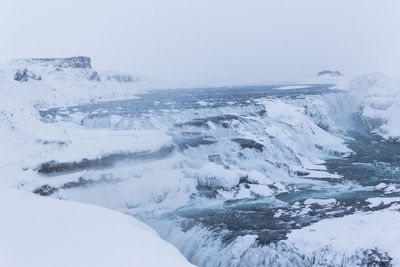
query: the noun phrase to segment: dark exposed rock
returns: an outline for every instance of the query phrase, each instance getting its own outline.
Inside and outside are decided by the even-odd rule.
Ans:
[[[267,115],[267,111],[264,109],[261,110],[256,113],[260,116],[262,116]]]
[[[38,194],[42,196],[48,196],[52,194],[57,191],[58,191],[58,189],[54,187],[52,187],[48,185],[44,185],[34,190],[33,193]]]
[[[15,73],[14,78],[14,80],[22,82],[28,81],[29,79],[38,80],[40,81],[42,79],[41,76],[35,74],[30,71],[29,71],[25,68],[26,69],[19,70]]]
[[[45,140],[40,140],[40,139],[36,141],[39,143],[45,145],[56,145],[60,147],[67,146],[68,144],[68,142],[62,141]]]
[[[217,116],[202,118],[198,118],[191,121],[179,124],[174,125],[180,127],[186,125],[188,126],[203,127],[209,128],[208,123],[211,122],[216,124],[224,128],[229,128],[232,122],[232,120],[236,120],[240,119],[238,116],[234,115],[227,114],[225,115]]]
[[[230,140],[232,141],[239,144],[242,148],[246,148],[253,149],[260,151],[263,151],[263,147],[264,147],[262,144],[258,143],[255,141],[250,139],[240,138],[234,138]]]
[[[91,58],[89,57],[77,56],[79,57],[61,58],[40,58],[18,59],[13,61],[18,62],[25,62],[33,64],[35,64],[43,66],[52,66],[56,68],[86,68],[91,69]]]
[[[215,141],[212,137],[204,136],[195,136],[195,137],[175,138],[174,139],[175,142],[182,151],[191,147],[197,147],[203,145],[211,145],[216,143],[216,139]]]
[[[140,78],[132,76],[133,75],[118,73],[110,73],[108,74],[104,74],[105,79],[108,81],[113,81],[121,83],[127,83],[136,82],[140,81]]]
[[[90,75],[89,73],[88,80],[93,81],[101,81],[101,79],[98,73],[99,72],[93,71]]]
[[[33,193],[38,194],[42,196],[49,196],[56,192],[57,192],[62,189],[63,190],[67,190],[81,187],[85,187],[93,185],[99,183],[116,183],[121,182],[121,179],[109,179],[106,175],[102,175],[100,179],[98,180],[88,179],[82,178],[84,177],[79,177],[78,181],[72,181],[65,183],[62,185],[58,187],[53,187],[46,184],[41,186],[33,191]]]
[[[325,70],[320,72],[319,71],[318,76],[327,75],[333,77],[343,76],[343,74],[339,71]]]
[[[78,171],[86,169],[101,168],[112,167],[116,162],[126,160],[146,160],[157,159],[166,157],[171,154],[174,150],[174,146],[165,146],[157,151],[151,152],[147,151],[126,153],[121,153],[105,155],[103,157],[95,159],[83,159],[78,162],[58,162],[53,160],[48,162],[43,163],[38,167],[37,171],[42,174],[48,174],[64,172],[71,172]]]
[[[208,158],[210,162],[213,162],[219,165],[223,165],[223,161],[221,156],[218,154],[214,155],[209,155]]]
[[[362,258],[360,266],[374,266],[385,267],[389,267],[393,266],[392,261],[392,257],[386,252],[382,252],[378,249],[376,248],[374,249],[370,249],[363,251],[363,258]]]
[[[229,169],[229,166],[225,165],[222,159],[221,155],[217,154],[215,155],[209,155],[208,157],[209,161],[215,163],[215,164],[223,166],[225,169]]]
[[[84,179],[83,177],[79,177],[79,180],[77,182],[73,181],[65,183],[61,188],[64,189],[68,189],[75,188],[83,186],[86,186],[94,183],[95,182],[91,179]]]
[[[196,188],[198,190],[198,194],[203,197],[214,199],[217,197],[218,193],[218,189],[214,188],[210,186],[201,185],[197,185]]]
[[[306,176],[310,174],[310,172],[302,171],[296,171],[296,175],[299,176]]]

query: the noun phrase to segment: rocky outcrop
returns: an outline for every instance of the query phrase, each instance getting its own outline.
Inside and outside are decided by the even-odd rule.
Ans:
[[[65,73],[68,75],[70,69],[74,74],[79,73],[80,77],[84,77],[90,81],[99,82],[134,83],[141,81],[141,78],[133,75],[116,72],[103,72],[99,73],[92,68],[90,57],[77,56],[79,57],[59,58],[37,58],[15,59],[10,62],[14,69],[14,80],[22,82],[30,80],[42,80],[42,77],[47,80],[48,75],[52,75],[51,73]],[[39,73],[44,76],[35,75],[32,71]]]
[[[342,76],[344,75],[339,71],[325,70],[324,70],[320,72],[319,71],[318,76],[328,75],[327,76],[335,77]]]
[[[93,81],[101,81],[101,77],[99,75],[97,71],[95,71],[91,72],[88,76],[88,80]]]
[[[40,81],[42,79],[40,75],[37,75],[29,71],[25,68],[26,69],[19,70],[15,73],[14,78],[14,80],[22,82],[28,81],[29,79],[38,80]]]
[[[132,75],[120,73],[109,72],[107,73],[103,73],[102,76],[104,79],[104,80],[122,83],[132,83],[140,81],[140,78]]]
[[[52,66],[56,68],[80,68],[91,69],[91,58],[89,57],[77,56],[79,57],[61,58],[37,58],[21,59],[17,59],[13,61],[16,63],[28,63],[43,66]]]

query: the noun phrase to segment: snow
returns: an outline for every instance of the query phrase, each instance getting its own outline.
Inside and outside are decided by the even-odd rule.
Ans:
[[[0,177],[0,208],[2,212],[2,219],[0,223],[0,266],[187,266],[191,266],[176,248],[160,238],[154,230],[130,216],[96,206],[49,198],[45,198],[11,188],[19,188],[32,191],[39,182],[47,180],[28,168],[35,168],[38,164],[49,160],[66,161],[78,161],[84,158],[93,159],[117,153],[152,152],[171,144],[171,138],[163,133],[152,130],[124,131],[114,131],[107,129],[98,129],[88,130],[71,122],[59,122],[52,124],[46,124],[40,120],[37,108],[46,108],[56,106],[65,106],[93,101],[135,97],[142,92],[146,86],[137,82],[120,83],[115,81],[89,81],[88,77],[94,70],[65,68],[56,71],[54,67],[31,64],[21,61],[17,61],[1,67],[0,75]],[[42,76],[42,81],[32,80],[21,82],[12,80],[16,70],[27,67],[30,72]],[[74,174],[66,174],[63,182],[69,181]],[[62,178],[52,181],[57,186],[63,183]],[[139,188],[150,188],[148,184]],[[155,197],[152,191],[148,195]]]
[[[213,103],[201,101],[197,102],[204,109],[188,114],[146,118],[147,128],[118,116],[107,116],[107,110],[101,108],[95,112],[106,115],[101,121],[88,120],[84,114],[74,113],[70,122],[58,117],[50,125],[41,121],[37,108],[61,107],[106,100],[136,98],[150,87],[146,81],[115,73],[97,74],[105,78],[98,81],[88,81],[94,70],[70,69],[56,70],[52,67],[17,61],[2,67],[0,73],[0,176],[0,204],[5,218],[0,223],[1,238],[0,243],[0,265],[31,266],[60,266],[60,261],[66,266],[179,266],[189,265],[176,249],[158,237],[155,232],[132,217],[91,205],[101,206],[142,218],[159,216],[188,204],[198,185],[214,188],[218,196],[216,201],[262,197],[274,199],[274,195],[290,190],[287,184],[304,184],[304,178],[318,178],[341,179],[340,175],[329,172],[323,164],[327,158],[349,155],[352,151],[347,147],[340,127],[349,127],[348,119],[356,111],[370,131],[392,141],[400,137],[400,121],[397,115],[400,110],[400,87],[396,80],[383,75],[373,74],[351,79],[345,77],[323,78],[326,83],[337,83],[337,88],[349,90],[339,98],[314,96],[303,99],[255,99],[248,102],[264,109],[267,113],[264,117],[242,112],[233,101],[221,109],[207,109]],[[287,242],[308,255],[315,253],[327,246],[333,255],[351,255],[360,249],[378,247],[390,252],[399,265],[399,236],[386,229],[395,229],[400,221],[398,210],[388,209],[378,212],[351,215],[341,218],[324,220],[291,233]],[[100,159],[104,156],[140,152],[152,153],[174,145],[166,123],[182,123],[192,116],[200,117],[217,116],[223,114],[235,114],[238,118],[231,121],[227,129],[209,120],[203,132],[220,139],[215,151],[207,148],[189,149],[184,153],[172,152],[171,156],[152,161],[144,161],[139,164],[118,164],[113,170],[95,169],[60,174],[56,177],[38,175],[34,170],[42,163],[53,160],[60,162],[78,162],[84,159]],[[232,253],[224,258],[224,262],[243,263],[240,256],[255,243],[256,235],[248,235],[237,238],[228,248]],[[51,198],[43,198],[22,192],[34,190],[44,184],[58,188]],[[33,73],[42,76],[42,80],[14,81],[13,76],[17,69],[26,68]],[[262,153],[248,148],[241,149],[239,144],[233,144],[230,137],[239,137],[257,142],[263,149]],[[400,201],[400,198],[371,198],[367,200],[372,208]],[[62,186],[80,179],[93,182],[91,186],[62,190]],[[337,199],[306,199],[305,205],[334,205]],[[397,191],[397,186],[382,184],[375,187],[389,193]],[[215,155],[220,154],[221,162],[211,162],[205,155]],[[299,85],[289,85],[278,88],[283,90],[307,88]],[[317,179],[308,179],[307,183],[328,186]],[[242,156],[226,157],[239,149]],[[305,214],[311,211],[307,206],[299,212]],[[180,250],[192,254],[181,243]],[[64,200],[73,200],[93,205],[75,203]],[[168,233],[169,241],[177,238]],[[386,220],[378,225],[380,216]],[[385,233],[378,237],[378,231]],[[130,82],[117,82],[122,79]]]
[[[286,90],[301,89],[309,88],[311,86],[303,85],[289,85],[285,86],[282,86],[275,89],[282,90]]]
[[[400,111],[400,79],[392,78],[382,74],[375,73],[358,77],[353,80],[350,86],[351,93],[356,102],[358,102],[361,109],[361,114],[370,128],[372,132],[382,136],[383,138],[396,141],[400,138],[400,119],[398,115]]]
[[[256,240],[258,236],[256,235],[244,235],[246,236],[241,236],[239,237],[232,243],[230,252],[232,259],[232,263],[231,261],[232,266],[237,265],[241,260],[241,255],[243,255],[244,251],[248,249],[248,247],[252,245]]]
[[[202,106],[206,106],[210,103],[203,101],[198,101],[197,103]]]
[[[373,133],[378,135],[387,140],[398,142],[400,139],[400,119],[398,115],[400,111],[400,77],[391,77],[382,73],[369,73],[354,77],[349,76],[331,77],[325,77],[321,76],[316,78],[306,79],[301,82],[305,84],[310,83],[321,83],[334,84],[336,89],[344,90],[349,92],[350,100],[346,107],[353,107],[349,111],[343,110],[346,112],[359,113],[364,124]]]
[[[337,202],[336,199],[308,199],[304,201],[304,204],[307,205],[317,204],[322,206],[335,204]]]
[[[0,265],[17,267],[72,266],[110,266],[191,266],[176,248],[159,238],[155,232],[143,223],[129,216],[103,208],[89,205],[41,197],[15,190],[2,190],[0,197],[0,208],[2,212],[2,217],[0,231]]]
[[[400,222],[400,212],[394,208],[368,213],[349,215],[342,218],[326,219],[304,228],[292,231],[288,236],[288,240],[285,243],[296,248],[297,251],[309,257],[314,257],[315,261],[322,266],[323,262],[332,264],[334,266],[342,264],[345,257],[349,258],[362,250],[379,248],[382,252],[388,252],[393,259],[393,266],[400,265],[400,233],[396,230]]]
[[[159,150],[160,148],[172,145],[172,141],[171,137],[156,131],[147,130],[129,131],[113,131],[106,129],[94,129],[89,131],[73,127],[67,129],[65,134],[68,144],[66,147],[53,152],[48,153],[39,158],[40,160],[53,159],[57,161],[72,161],[84,158],[91,159],[95,159],[101,157],[102,155],[122,153],[141,152],[141,151],[152,152]]]
[[[366,201],[371,204],[368,206],[372,208],[382,205],[385,205],[390,204],[394,202],[400,202],[400,197],[389,197],[387,198],[368,198]]]
[[[250,182],[254,182],[260,184],[269,185],[267,184],[272,184],[272,181],[265,176],[265,175],[258,171],[254,170],[253,170],[248,173],[248,178],[247,178]]]

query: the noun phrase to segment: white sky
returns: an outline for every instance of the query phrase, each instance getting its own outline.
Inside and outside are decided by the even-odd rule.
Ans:
[[[400,74],[400,0],[189,0],[59,0],[0,0],[0,61],[5,62],[12,58],[31,57],[62,57],[78,55],[92,56],[94,68],[101,70],[114,70],[143,75],[164,80],[181,81],[189,83],[210,82],[254,82],[278,80],[294,80],[314,76],[320,69],[338,69],[347,74],[353,74],[378,71],[390,74]]]

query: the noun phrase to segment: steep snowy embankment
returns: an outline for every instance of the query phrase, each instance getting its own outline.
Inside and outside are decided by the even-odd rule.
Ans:
[[[176,248],[159,238],[155,232],[147,226],[132,217],[116,212],[95,206],[45,198],[14,190],[2,190],[0,198],[0,208],[2,212],[2,219],[0,225],[0,265],[14,267],[24,266],[37,267],[69,266],[70,267],[105,266],[109,267],[114,266],[169,266],[173,267],[182,266],[191,266]]]
[[[352,81],[350,85],[350,91],[355,103],[359,106],[361,115],[366,125],[372,132],[381,136],[386,139],[396,142],[400,142],[400,79],[394,79],[382,74],[370,74],[368,75],[360,76]]]
[[[322,76],[317,78],[304,80],[303,83],[326,83],[335,84],[337,89],[348,90],[350,95],[351,101],[348,103],[353,107],[353,111],[358,113],[360,117],[362,125],[373,133],[378,135],[387,140],[398,142],[400,141],[400,118],[398,115],[400,112],[400,77],[391,77],[381,73],[371,73],[352,78],[344,76],[333,77],[327,76]]]
[[[0,200],[2,215],[0,226],[0,266],[24,266],[191,266],[174,246],[160,239],[156,233],[144,224],[131,217],[99,207],[40,197],[12,188],[24,186],[23,181],[33,176],[33,171],[25,168],[35,168],[39,163],[51,160],[64,161],[75,161],[86,157],[86,161],[98,160],[105,155],[136,155],[133,153],[151,153],[169,145],[171,141],[169,137],[156,131],[142,131],[116,132],[109,130],[88,131],[72,125],[52,125],[43,123],[35,107],[64,106],[68,104],[98,100],[130,97],[140,92],[137,80],[129,76],[112,73],[102,76],[87,66],[73,66],[60,64],[62,58],[56,62],[59,66],[54,66],[53,61],[33,62],[19,60],[2,67],[0,74]],[[93,136],[98,137],[97,141],[93,141]]]

